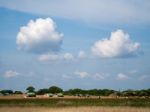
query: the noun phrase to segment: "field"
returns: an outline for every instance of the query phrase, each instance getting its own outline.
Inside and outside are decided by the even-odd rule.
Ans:
[[[150,99],[138,98],[127,98],[129,99],[123,98],[100,98],[102,99],[94,98],[75,98],[71,97],[53,98],[34,98],[10,97],[2,97],[4,98],[0,98],[0,112],[150,112]]]
[[[34,99],[30,98],[26,98],[28,99],[0,99],[0,107],[5,106],[22,106],[27,107],[31,106],[54,107],[65,107],[76,106],[74,107],[81,106],[122,106],[139,107],[150,107],[150,100],[148,99],[92,99],[88,98],[74,99],[56,98],[44,99],[38,98],[40,99],[32,98]]]
[[[65,107],[59,108],[54,108],[38,107],[10,107],[12,108],[5,107],[1,107],[0,110],[0,112],[150,112],[150,108],[143,108],[127,107],[71,107],[63,108]]]

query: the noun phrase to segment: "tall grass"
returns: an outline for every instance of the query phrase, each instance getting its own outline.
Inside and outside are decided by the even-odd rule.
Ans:
[[[137,107],[150,107],[150,99],[67,99],[63,98],[49,99],[30,99],[26,98],[28,99],[0,99],[0,107],[7,106],[23,106],[21,107],[25,106],[29,107],[29,106],[52,107],[70,107],[87,106],[112,106],[110,107],[116,106],[120,106]]]
[[[143,108],[127,107],[69,107],[63,108],[65,107],[61,108],[53,108],[37,107],[11,107],[13,108],[5,107],[1,107],[0,110],[0,112],[150,112],[150,108]]]

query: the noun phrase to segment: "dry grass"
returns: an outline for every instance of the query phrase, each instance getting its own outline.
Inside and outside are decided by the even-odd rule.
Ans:
[[[58,108],[53,108],[37,107],[10,107],[12,108],[8,107],[1,107],[0,110],[0,112],[150,112],[150,108],[142,108],[126,107],[74,107]]]

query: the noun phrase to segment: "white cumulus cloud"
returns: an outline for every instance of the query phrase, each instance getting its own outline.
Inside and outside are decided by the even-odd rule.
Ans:
[[[16,41],[19,48],[23,50],[32,52],[37,53],[54,52],[59,51],[60,49],[63,38],[63,34],[56,31],[56,25],[52,19],[50,18],[48,18],[44,19],[40,18],[38,19],[34,20],[36,21],[30,20],[29,22],[26,26],[22,26],[20,29],[19,33],[17,35],[17,39]]]
[[[18,72],[11,70],[7,71],[6,71],[4,75],[5,78],[9,78],[18,76],[20,74]]]
[[[92,49],[93,54],[96,56],[104,58],[113,58],[120,57],[120,58],[124,57],[137,56],[139,54],[140,44],[141,43],[135,42],[134,42],[131,40],[129,35],[122,30],[120,30],[120,29],[116,31],[111,33],[111,34],[110,38],[105,38],[94,43],[94,44],[91,49]]]

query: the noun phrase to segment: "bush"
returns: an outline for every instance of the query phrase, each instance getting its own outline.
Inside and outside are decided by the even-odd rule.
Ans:
[[[15,91],[14,94],[24,94],[20,91]]]

